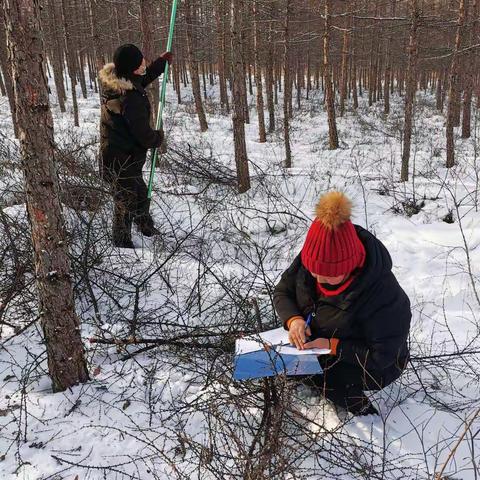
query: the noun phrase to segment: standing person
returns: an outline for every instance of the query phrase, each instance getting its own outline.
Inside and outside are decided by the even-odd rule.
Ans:
[[[361,227],[351,223],[351,201],[342,193],[334,191],[323,195],[316,207],[316,217],[308,232],[302,250],[282,276],[274,292],[274,306],[284,326],[289,332],[289,340],[298,348],[326,348],[331,350],[330,355],[320,356],[319,360],[324,374],[312,377],[314,385],[321,388],[325,397],[354,414],[371,414],[378,413],[365,395],[363,390],[380,390],[391,383],[400,376],[409,358],[407,343],[411,317],[410,302],[391,271],[392,260],[385,246],[373,235]],[[310,316],[310,326],[305,322]]]
[[[150,201],[148,197],[148,189],[143,178],[143,169],[148,149],[162,146],[163,133],[150,127],[151,106],[145,88],[164,72],[167,60],[171,64],[172,52],[165,52],[148,66],[141,51],[134,44],[126,44],[117,48],[114,54],[113,63],[106,64],[99,73],[102,94],[101,99],[101,146],[102,174],[105,180],[111,184],[113,189],[114,209],[112,231],[112,238],[115,246],[125,248],[134,248],[131,236],[132,221],[136,224],[141,233],[148,237],[159,234],[149,213]]]

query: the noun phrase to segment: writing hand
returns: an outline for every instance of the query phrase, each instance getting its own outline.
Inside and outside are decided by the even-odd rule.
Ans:
[[[301,318],[293,320],[290,326],[289,331],[289,339],[290,343],[296,346],[298,350],[303,350],[306,342],[306,337],[310,336],[311,332],[310,327],[305,328],[306,324],[305,320]]]

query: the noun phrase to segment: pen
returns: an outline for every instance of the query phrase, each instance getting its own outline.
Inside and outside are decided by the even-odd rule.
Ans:
[[[307,317],[305,328],[305,331],[308,327],[309,328],[312,318],[312,313],[310,313]]]

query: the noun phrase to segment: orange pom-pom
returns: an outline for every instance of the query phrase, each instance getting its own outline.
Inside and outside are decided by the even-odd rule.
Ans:
[[[315,213],[318,220],[328,229],[335,229],[350,219],[351,213],[352,203],[342,192],[336,191],[332,191],[322,196],[316,206]]]

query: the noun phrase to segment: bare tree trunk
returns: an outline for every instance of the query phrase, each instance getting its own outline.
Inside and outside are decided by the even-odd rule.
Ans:
[[[268,32],[268,38],[266,70],[266,85],[267,103],[269,115],[269,123],[268,132],[272,134],[275,130],[275,113],[273,87],[274,80],[273,71],[274,66],[273,63],[274,52],[273,39],[273,28],[272,26],[273,20],[271,17],[269,21]],[[273,17],[273,6],[270,6],[270,13]]]
[[[66,111],[65,100],[66,102],[66,96],[64,84],[63,67],[63,60],[62,49],[58,47],[63,43],[59,40],[58,27],[59,23],[54,0],[49,0],[49,18],[51,21],[50,25],[51,31],[50,35],[52,36],[54,44],[50,50],[52,54],[51,57],[52,69],[53,67],[54,80],[59,106],[62,113]]]
[[[105,63],[105,58],[101,48],[100,38],[100,34],[97,20],[96,1],[94,0],[89,0],[89,11],[90,31],[92,39],[93,53],[95,64],[97,71],[99,71]]]
[[[345,106],[345,102],[347,94],[348,73],[349,47],[350,28],[345,28],[343,35],[342,56],[341,76],[340,97],[340,110],[339,115],[342,117],[344,114]]]
[[[253,6],[254,10],[253,14],[254,18],[254,46],[255,68],[255,80],[257,92],[257,110],[259,126],[259,142],[262,143],[266,142],[266,137],[264,113],[264,106],[263,91],[261,69],[259,50],[261,46],[259,39],[260,34],[258,28],[258,0],[254,0],[254,4]]]
[[[0,69],[0,94],[3,96],[7,96],[7,92],[5,84],[3,78],[3,76],[1,68]]]
[[[147,62],[151,62],[155,60],[154,39],[153,34],[155,26],[156,10],[157,2],[154,0],[139,0],[140,8],[140,23],[142,38],[142,46],[143,54]],[[151,105],[151,125],[154,126],[156,125],[157,114],[159,101],[159,82],[157,78],[148,88],[147,92]]]
[[[355,18],[353,18],[352,29],[353,29],[352,36],[352,48],[351,52],[352,60],[351,65],[352,63],[352,77],[351,79],[352,87],[353,107],[355,110],[358,109],[358,101],[357,78],[357,67],[358,69],[356,58],[356,40],[355,31],[356,27],[355,22]],[[354,3],[354,8],[356,8],[356,0]]]
[[[455,44],[455,49],[451,65],[450,72],[449,92],[446,129],[446,167],[449,168],[455,164],[454,141],[454,128],[456,121],[456,116],[458,108],[459,96],[459,51],[461,47],[465,20],[465,12],[467,0],[460,0],[458,15],[458,21]]]
[[[324,67],[325,89],[325,98],[328,117],[329,133],[329,149],[337,149],[339,145],[335,114],[334,95],[331,77],[331,68],[329,62],[329,45],[330,23],[330,16],[331,0],[326,0],[325,5],[325,26],[323,42],[323,55]]]
[[[290,18],[291,10],[290,12],[291,0],[286,0],[284,24],[284,95],[283,112],[285,155],[285,167],[288,168],[292,167],[291,156],[290,136],[289,123],[289,108],[291,99],[290,76]]]
[[[88,377],[79,328],[79,320],[75,313],[70,265],[65,240],[64,222],[59,197],[59,185],[54,160],[53,121],[49,107],[47,81],[43,70],[44,60],[43,38],[41,34],[39,0],[3,0],[9,56],[13,73],[17,120],[20,133],[20,142],[23,164],[27,209],[31,226],[39,304],[39,313],[46,343],[49,373],[51,377],[54,391],[62,391],[78,383],[87,381]]]
[[[439,112],[443,112],[444,102],[443,103],[442,87],[443,71],[439,70],[437,74],[436,96],[436,107]]]
[[[462,138],[470,138],[471,134],[471,108],[475,79],[475,75],[477,68],[477,55],[469,51],[466,55],[464,62],[465,87],[464,91],[463,106],[462,129]],[[472,12],[472,24],[470,27],[470,45],[474,44],[475,40],[478,36],[479,14],[479,0],[474,0]]]
[[[222,112],[229,113],[229,103],[225,70],[226,46],[227,28],[226,30],[227,10],[225,7],[226,0],[220,0],[215,11],[216,13],[217,28],[219,41],[218,60],[218,69],[220,88],[220,99]]]
[[[414,106],[417,78],[417,69],[418,43],[417,34],[419,19],[419,12],[417,0],[410,0],[411,18],[411,23],[409,41],[409,48],[407,74],[407,80],[405,100],[405,119],[403,139],[403,148],[401,172],[401,181],[408,181],[408,175],[410,154]]]
[[[17,139],[19,132],[18,128],[15,111],[14,91],[11,72],[8,62],[6,44],[6,33],[5,28],[3,22],[0,26],[0,67],[4,77],[5,86],[12,116],[12,121],[14,129],[14,134]]]
[[[200,128],[202,132],[208,130],[208,126],[202,101],[201,94],[198,65],[194,52],[194,39],[193,32],[194,18],[196,17],[194,4],[192,7],[192,0],[186,3],[185,11],[185,15],[187,39],[188,56],[189,60],[192,85],[192,89],[194,97],[198,119],[199,117]]]
[[[241,21],[243,22],[238,27],[241,36],[240,41],[241,46],[242,44],[242,49],[239,53],[242,60],[243,70],[243,80],[241,85],[243,92],[242,99],[244,111],[244,123],[249,124],[250,122],[250,117],[248,105],[249,105],[248,98],[246,82],[247,72],[247,65],[245,60],[246,56],[246,35],[244,27],[244,21],[246,13],[245,8],[245,4],[243,0],[239,4],[239,6],[242,10]]]
[[[72,36],[70,19],[66,0],[62,0],[62,9],[63,23],[65,31],[66,53],[68,72],[70,77],[72,101],[73,106],[74,124],[75,126],[79,126],[79,116],[76,92],[76,65],[75,54],[72,42]]]
[[[391,53],[392,37],[393,34],[390,32],[388,37],[386,49],[386,64],[385,68],[384,89],[384,112],[387,116],[390,112],[390,88],[392,73],[392,57]],[[392,0],[391,9],[391,16],[395,18],[396,10],[396,0]]]
[[[244,69],[242,58],[242,51],[241,34],[238,29],[242,24],[243,0],[232,0],[231,31],[233,79],[233,90],[232,94],[233,112],[233,128],[235,157],[237,173],[238,189],[240,193],[247,192],[250,188],[250,180],[245,138],[244,105],[243,99],[245,82]]]

